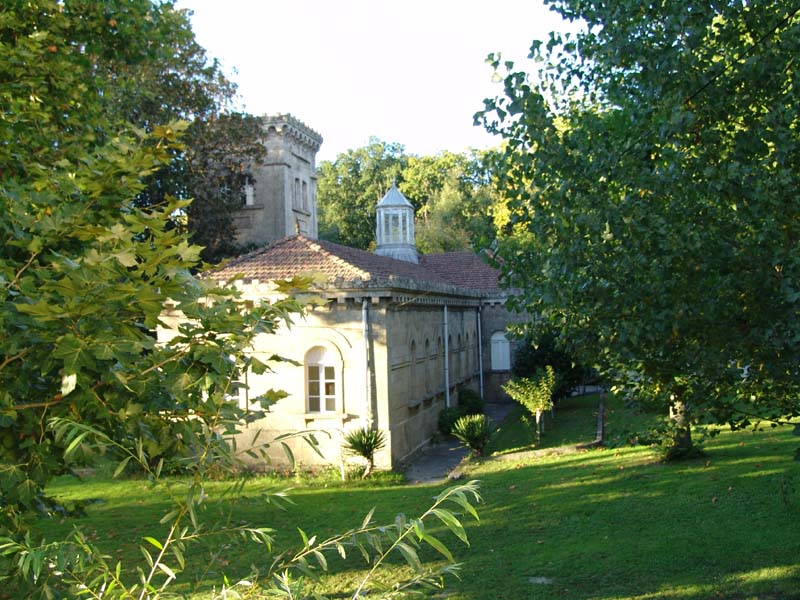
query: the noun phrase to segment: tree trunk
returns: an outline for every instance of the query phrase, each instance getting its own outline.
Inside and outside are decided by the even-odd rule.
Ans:
[[[368,457],[366,466],[361,478],[362,480],[368,478],[372,472],[374,467],[374,463],[373,459],[369,458]]]
[[[688,409],[685,403],[676,396],[672,396],[670,407],[670,419],[673,426],[672,437],[667,448],[665,455],[666,460],[678,460],[697,457],[702,455],[700,448],[694,445],[691,432],[691,421]]]
[[[537,444],[540,442],[543,429],[542,411],[537,409],[535,418],[536,420],[536,424]]]

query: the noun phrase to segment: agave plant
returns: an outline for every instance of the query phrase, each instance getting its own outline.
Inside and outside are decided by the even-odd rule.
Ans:
[[[475,414],[471,415],[466,415],[457,420],[453,427],[452,432],[455,437],[474,452],[475,456],[483,456],[486,447],[497,432],[497,428],[492,420],[484,414]]]
[[[374,468],[374,456],[377,451],[384,447],[385,443],[385,436],[383,432],[378,430],[363,427],[345,434],[344,439],[344,448],[349,452],[353,454],[358,455],[366,459],[367,465],[362,477],[363,480],[370,475]]]

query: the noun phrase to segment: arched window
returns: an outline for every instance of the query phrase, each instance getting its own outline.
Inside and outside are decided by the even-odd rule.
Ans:
[[[431,357],[430,352],[430,340],[426,338],[424,345],[425,373],[425,388],[426,395],[431,393],[433,388],[434,374],[434,369],[435,357]]]
[[[511,367],[510,344],[504,332],[498,332],[492,333],[491,340],[491,369],[494,371],[509,371]]]
[[[465,339],[465,360],[466,364],[465,377],[469,378],[472,374],[471,348],[470,345],[470,336],[467,332]]]
[[[457,381],[461,380],[465,375],[464,371],[463,358],[464,354],[463,339],[461,334],[458,334],[457,339],[457,353],[456,357],[455,366],[454,380]]]
[[[437,338],[436,370],[436,377],[434,385],[434,389],[438,391],[444,388],[443,379],[443,361],[444,355],[442,337]]]
[[[300,179],[295,177],[294,181],[294,185],[292,191],[292,209],[300,209]]]
[[[453,340],[452,335],[448,335],[447,344],[448,355],[446,358],[447,362],[448,376],[448,383],[451,387],[455,378],[454,370],[455,366],[453,358],[455,351],[453,344]]]
[[[410,346],[410,379],[411,385],[409,386],[410,390],[409,404],[416,404],[421,395],[420,389],[421,378],[417,368],[417,351],[416,342],[412,339]]]
[[[328,348],[317,346],[308,351],[305,358],[306,388],[306,412],[336,412],[340,390],[338,361],[334,352]]]

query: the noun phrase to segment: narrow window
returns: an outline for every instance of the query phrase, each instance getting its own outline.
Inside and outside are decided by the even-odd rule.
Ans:
[[[465,340],[465,353],[466,369],[464,374],[466,378],[472,375],[471,353],[470,340],[470,336],[467,332]]]
[[[244,202],[245,206],[252,206],[254,203],[254,187],[250,184],[246,184],[244,187]]]
[[[436,366],[437,380],[435,386],[435,390],[440,390],[444,388],[443,381],[443,357],[444,353],[443,346],[442,337],[437,337],[437,343]]]
[[[465,376],[463,363],[464,349],[462,342],[463,340],[461,334],[458,334],[457,339],[456,371],[454,379],[459,380]]]
[[[336,365],[331,352],[325,348],[315,347],[306,354],[307,412],[335,412],[337,408],[337,392],[338,386]]]
[[[426,339],[424,344],[425,374],[425,389],[426,395],[430,394],[433,388],[434,375],[432,371],[434,366],[435,358],[430,356],[430,340]]]

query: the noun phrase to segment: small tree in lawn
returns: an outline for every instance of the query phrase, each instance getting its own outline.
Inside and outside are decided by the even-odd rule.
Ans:
[[[554,408],[553,393],[556,388],[557,382],[555,371],[548,365],[536,372],[533,378],[525,378],[510,380],[502,388],[517,402],[527,409],[530,414],[535,418],[537,444],[540,440],[543,426],[543,412]]]

